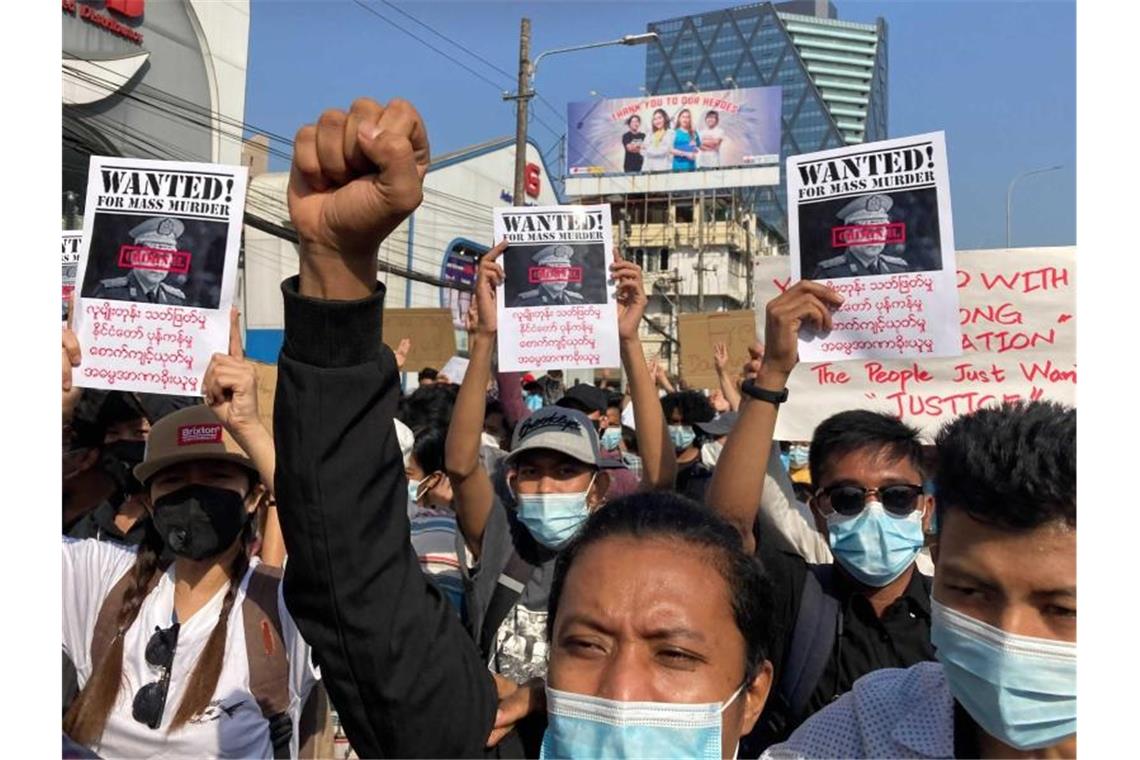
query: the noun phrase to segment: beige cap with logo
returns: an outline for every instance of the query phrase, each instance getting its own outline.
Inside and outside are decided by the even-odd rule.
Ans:
[[[182,462],[198,460],[218,460],[234,462],[256,472],[253,462],[218,420],[215,414],[203,403],[181,409],[162,418],[153,425],[148,437],[143,461],[132,470],[138,481],[144,484],[162,469]]]

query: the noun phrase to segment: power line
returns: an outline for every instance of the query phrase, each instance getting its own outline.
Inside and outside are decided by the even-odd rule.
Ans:
[[[510,81],[513,81],[516,75],[504,70],[472,50],[468,45],[464,45],[448,37],[430,25],[424,22],[407,12],[387,0],[380,0],[385,4],[397,12],[413,21],[447,42],[463,50],[467,54],[473,57],[504,76]]]

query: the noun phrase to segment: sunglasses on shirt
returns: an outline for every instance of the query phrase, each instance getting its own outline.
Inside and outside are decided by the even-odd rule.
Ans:
[[[158,680],[142,687],[135,695],[132,706],[132,714],[135,720],[153,729],[159,728],[164,712],[169,686],[171,669],[180,626],[178,622],[165,630],[156,626],[155,632],[148,642],[145,652],[145,658],[148,665],[161,671]]]
[[[828,507],[836,513],[845,516],[854,516],[862,512],[867,502],[867,496],[874,494],[887,512],[903,518],[918,509],[918,500],[924,491],[922,485],[898,484],[876,488],[867,489],[860,486],[848,485],[838,485],[821,489],[815,494],[825,511]]]

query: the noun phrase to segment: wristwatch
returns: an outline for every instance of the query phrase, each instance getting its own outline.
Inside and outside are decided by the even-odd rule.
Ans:
[[[789,393],[786,387],[780,391],[772,391],[758,387],[753,379],[748,379],[742,384],[741,389],[742,392],[758,400],[767,402],[777,406],[787,401]]]

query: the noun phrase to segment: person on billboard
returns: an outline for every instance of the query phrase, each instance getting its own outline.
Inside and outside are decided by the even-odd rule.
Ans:
[[[643,143],[642,152],[645,160],[642,168],[642,172],[672,171],[673,167],[674,132],[670,127],[670,118],[663,109],[658,108],[654,111],[651,122],[652,132],[648,140]]]
[[[641,123],[640,117],[636,114],[629,117],[626,122],[629,130],[621,137],[624,150],[624,163],[623,168],[624,172],[641,172],[644,158],[641,151],[646,135],[640,131]]]
[[[673,171],[693,171],[696,167],[696,159],[699,154],[701,143],[701,138],[693,128],[691,111],[687,108],[681,110],[677,116],[677,125],[674,131],[673,157],[672,166]]]
[[[721,167],[720,148],[724,139],[724,131],[719,125],[719,113],[715,110],[710,110],[705,113],[704,118],[705,127],[698,132],[700,151],[697,158],[697,168],[717,168]]]

